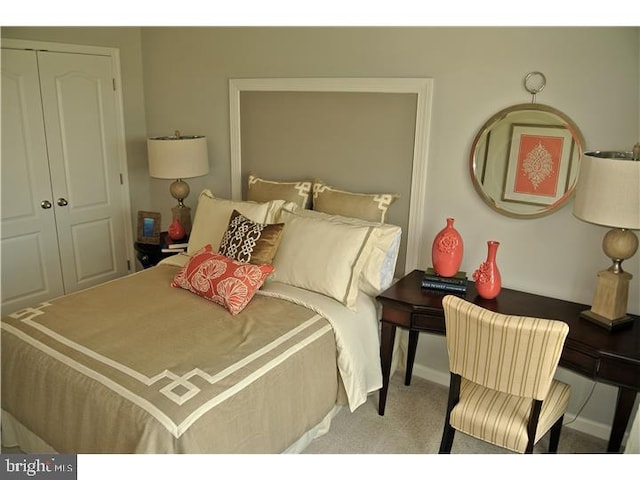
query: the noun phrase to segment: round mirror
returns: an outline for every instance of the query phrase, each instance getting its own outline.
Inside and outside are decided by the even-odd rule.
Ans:
[[[584,140],[577,126],[566,115],[554,108],[546,105],[530,103],[511,106],[502,110],[490,118],[477,133],[472,145],[470,159],[471,174],[474,186],[485,202],[493,209],[507,216],[522,218],[532,218],[546,215],[561,207],[573,193],[584,148]]]

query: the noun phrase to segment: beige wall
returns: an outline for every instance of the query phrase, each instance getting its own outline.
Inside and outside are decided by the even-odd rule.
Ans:
[[[454,217],[466,244],[462,270],[473,271],[486,256],[486,239],[500,240],[498,259],[505,286],[590,304],[597,271],[609,265],[600,247],[606,229],[581,222],[571,215],[571,203],[549,217],[531,220],[512,219],[498,214],[483,203],[473,188],[468,171],[469,148],[478,128],[492,115],[508,105],[531,101],[521,82],[528,71],[539,70],[547,76],[547,86],[536,100],[566,112],[581,129],[589,149],[628,149],[639,140],[640,28],[627,28],[475,28],[422,27],[412,28],[177,28],[148,27],[137,29],[6,28],[2,36],[121,47],[125,93],[127,132],[133,208],[151,208],[169,218],[173,200],[167,192],[169,182],[144,178],[144,118],[146,112],[146,134],[155,135],[171,133],[176,129],[208,136],[211,170],[208,177],[189,180],[193,193],[185,202],[194,207],[196,194],[205,186],[220,196],[230,196],[228,79],[246,77],[433,77],[434,91],[426,205],[427,219],[421,268],[430,265],[430,243],[448,216]],[[607,437],[617,391],[598,383],[592,398],[573,427]],[[421,335],[415,372],[436,380],[446,379],[447,364],[443,338]],[[592,382],[561,369],[560,376],[574,386],[570,411],[577,412],[592,388]],[[629,311],[640,314],[640,253],[624,264],[633,276]],[[150,202],[145,204],[147,184]]]

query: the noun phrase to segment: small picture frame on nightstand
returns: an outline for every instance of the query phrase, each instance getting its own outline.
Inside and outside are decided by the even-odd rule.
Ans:
[[[161,216],[159,212],[138,211],[137,232],[137,241],[140,243],[145,244],[160,245],[160,238]]]

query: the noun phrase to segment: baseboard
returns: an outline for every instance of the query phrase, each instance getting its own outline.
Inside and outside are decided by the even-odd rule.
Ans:
[[[580,417],[574,420],[576,413],[568,411],[565,415],[565,422],[566,428],[570,428],[578,431],[604,440],[608,440],[612,426],[596,422]],[[417,376],[423,379],[448,387],[449,383],[449,374],[415,363],[413,369],[413,375]],[[626,444],[627,433],[623,441],[623,445]]]
[[[441,371],[437,370],[415,363],[414,362],[413,371],[413,375],[417,376],[421,378],[447,387],[449,386],[450,377],[449,374]]]

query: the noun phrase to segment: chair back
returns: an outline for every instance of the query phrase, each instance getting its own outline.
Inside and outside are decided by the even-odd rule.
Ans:
[[[555,373],[569,328],[567,324],[561,321],[503,314],[487,310],[456,296],[446,295],[442,302],[444,308],[446,328],[446,338],[450,371],[480,385],[512,395],[540,400],[545,398]]]

